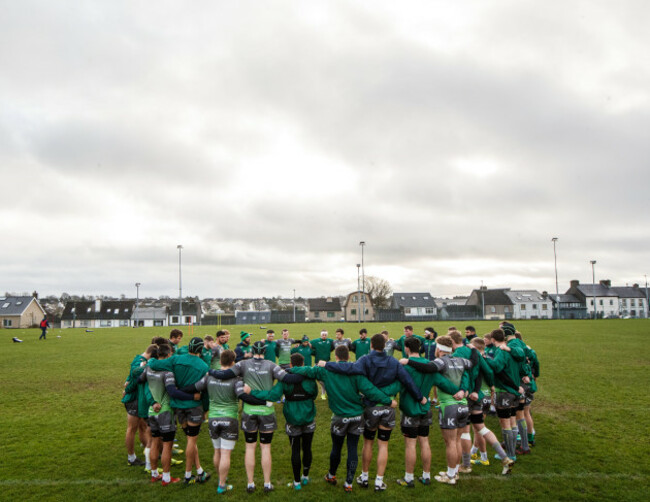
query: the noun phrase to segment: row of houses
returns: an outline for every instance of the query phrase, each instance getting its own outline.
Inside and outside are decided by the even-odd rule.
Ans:
[[[173,302],[163,307],[137,306],[135,300],[118,300],[70,301],[66,303],[60,321],[60,328],[148,327],[160,327],[180,325],[214,325],[307,322],[344,322],[401,321],[410,322],[455,319],[525,319],[644,318],[648,316],[648,293],[637,285],[621,287],[612,286],[610,280],[603,280],[596,284],[581,284],[574,279],[565,293],[557,295],[533,290],[514,290],[510,288],[491,289],[484,287],[473,290],[468,297],[436,298],[426,292],[401,292],[392,294],[390,309],[376,309],[370,294],[357,290],[344,297],[328,297],[308,299],[306,310],[302,308],[291,310],[238,310],[233,314],[205,314],[198,298],[194,301]],[[0,327],[5,328],[24,328],[36,326],[46,313],[35,296],[0,297]]]

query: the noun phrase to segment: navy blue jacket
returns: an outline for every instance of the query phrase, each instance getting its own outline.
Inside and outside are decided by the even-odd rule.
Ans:
[[[421,401],[423,396],[408,373],[394,357],[390,357],[384,352],[379,352],[371,349],[370,353],[362,357],[354,363],[344,364],[329,362],[325,365],[326,369],[333,372],[352,375],[356,374],[366,376],[372,384],[379,388],[385,387],[393,383],[397,380],[404,385],[411,396],[417,401]],[[365,407],[375,406],[377,403],[371,401],[364,397],[363,401]]]

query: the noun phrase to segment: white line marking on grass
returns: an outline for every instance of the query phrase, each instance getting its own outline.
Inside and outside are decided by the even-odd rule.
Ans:
[[[505,481],[509,479],[589,479],[600,480],[615,479],[641,481],[646,480],[649,476],[641,474],[615,473],[584,472],[580,473],[523,473],[519,474],[515,473],[505,476],[497,474],[484,474],[477,476],[461,476],[460,482],[489,480],[496,479]],[[127,479],[114,479],[110,480],[102,479],[63,479],[59,480],[33,479],[22,480],[20,479],[0,480],[0,486],[12,486],[16,485],[41,486],[74,485],[94,485],[98,486],[107,485],[151,485],[149,479]]]

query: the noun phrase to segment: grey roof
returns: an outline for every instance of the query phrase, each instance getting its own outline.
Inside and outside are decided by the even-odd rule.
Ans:
[[[541,301],[546,301],[549,299],[543,297],[542,294],[535,290],[509,290],[504,293],[511,299],[511,301],[516,304],[523,303],[537,303]]]
[[[632,287],[611,287],[610,289],[616,293],[619,298],[646,298],[645,289],[638,288]]]
[[[392,306],[395,308],[399,308],[403,307],[410,308],[423,307],[434,308],[437,306],[434,297],[429,293],[415,293],[406,292],[402,293],[394,293],[392,299]]]
[[[615,292],[613,288],[608,287],[601,284],[579,284],[577,287],[580,292],[587,297],[618,297],[618,293]]]
[[[31,296],[19,296],[15,297],[4,297],[0,298],[0,316],[21,316],[31,302],[31,301],[36,299]]]
[[[137,312],[137,316],[139,320],[150,319],[159,319],[161,320],[167,318],[167,307],[138,307]],[[136,310],[134,306],[133,313],[133,319],[136,315]]]
[[[96,301],[68,301],[65,305],[64,311],[61,317],[62,320],[85,320],[96,319],[101,320],[118,319],[126,320],[131,318],[135,305],[135,300],[112,300],[108,301],[100,301],[100,308],[98,312],[96,309]]]
[[[575,296],[570,294],[558,294],[560,295],[553,294],[549,294],[549,298],[554,302],[558,302],[556,297],[560,297],[559,298],[560,303],[581,303],[579,299]]]
[[[476,294],[478,305],[482,302],[486,305],[513,305],[513,303],[509,296],[505,293],[509,291],[509,288],[505,288],[501,289],[495,289],[473,290],[472,295]]]
[[[309,311],[313,312],[318,311],[342,311],[340,300],[337,296],[333,298],[316,298],[308,300]]]

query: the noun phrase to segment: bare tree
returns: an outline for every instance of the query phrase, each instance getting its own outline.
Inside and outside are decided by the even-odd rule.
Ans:
[[[392,288],[388,281],[374,276],[365,276],[365,292],[369,293],[372,298],[373,304],[374,307],[380,309],[386,309],[390,307],[392,294],[393,293]]]

